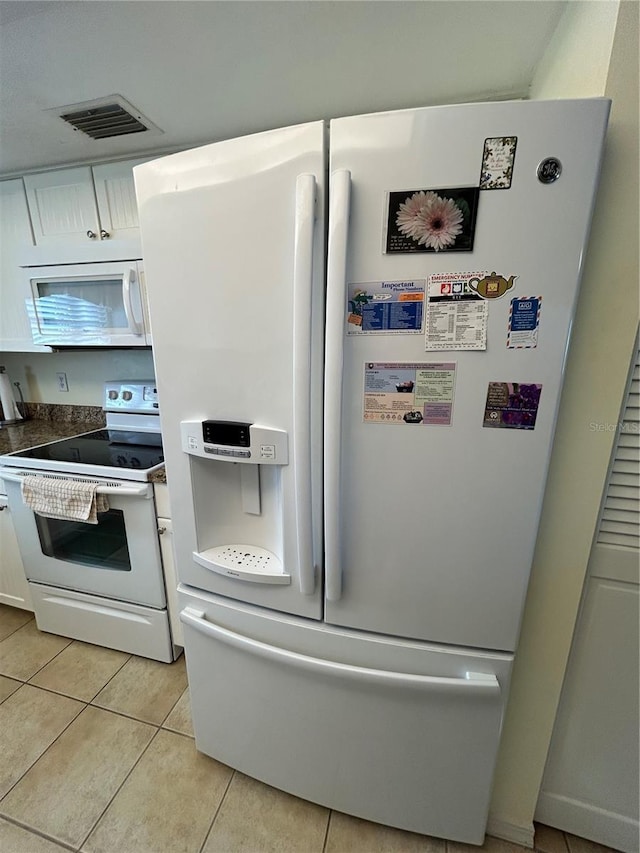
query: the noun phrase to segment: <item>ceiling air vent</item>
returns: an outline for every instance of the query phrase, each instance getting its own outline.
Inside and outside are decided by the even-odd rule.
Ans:
[[[94,139],[103,139],[150,131],[161,132],[158,128],[135,108],[119,95],[112,95],[98,100],[90,101],[57,108],[53,111],[75,130],[83,133]]]

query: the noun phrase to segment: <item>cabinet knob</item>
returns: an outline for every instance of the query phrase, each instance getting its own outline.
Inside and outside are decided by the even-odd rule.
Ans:
[[[87,237],[91,239],[95,239],[96,238],[96,234],[94,231],[90,230],[89,229],[86,233]]]
[[[167,528],[164,526],[160,527],[158,527],[158,533],[161,535],[165,533]]]
[[[100,234],[101,239],[106,239],[110,238],[110,233],[105,230],[106,229],[101,229]]]

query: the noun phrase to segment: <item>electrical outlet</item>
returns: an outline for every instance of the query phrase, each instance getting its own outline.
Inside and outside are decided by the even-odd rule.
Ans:
[[[57,387],[60,392],[68,392],[69,388],[68,387],[67,375],[63,372],[60,372],[56,374],[57,376]]]

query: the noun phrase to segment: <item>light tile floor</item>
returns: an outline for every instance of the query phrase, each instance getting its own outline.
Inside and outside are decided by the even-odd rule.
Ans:
[[[66,849],[86,853],[471,853],[479,849],[492,853],[524,853],[524,848],[490,837],[482,848],[429,838],[363,821],[301,800],[259,783],[195,751],[184,660],[167,665],[39,632],[30,613],[0,605],[0,852],[5,853],[60,853]],[[540,825],[536,834],[536,849],[544,853],[605,853],[606,848]]]

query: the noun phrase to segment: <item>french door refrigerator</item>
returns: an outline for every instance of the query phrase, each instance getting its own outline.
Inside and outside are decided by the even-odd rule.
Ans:
[[[418,109],[320,121],[225,141],[158,159],[135,168],[190,689],[197,749],[277,788],[353,815],[417,832],[479,844],[483,841],[500,732],[533,552],[610,102],[596,100],[492,103]]]

